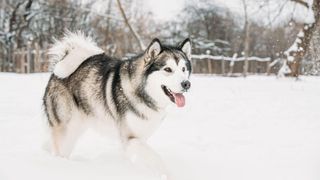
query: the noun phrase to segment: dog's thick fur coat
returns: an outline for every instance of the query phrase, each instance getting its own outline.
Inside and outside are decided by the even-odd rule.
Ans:
[[[177,46],[178,47],[162,45],[158,39],[154,39],[144,53],[127,60],[120,60],[107,55],[89,38],[81,34],[68,33],[61,41],[57,41],[50,51],[55,65],[44,95],[44,105],[51,131],[53,152],[57,155],[65,157],[69,156],[79,136],[92,124],[102,122],[116,131],[124,145],[125,152],[132,161],[141,161],[155,169],[161,174],[166,174],[164,168],[158,155],[147,145],[146,141],[160,124],[165,116],[165,108],[173,102],[180,107],[184,106],[185,101],[183,93],[190,88],[189,78],[191,71],[190,57],[191,53],[191,45],[188,38]]]

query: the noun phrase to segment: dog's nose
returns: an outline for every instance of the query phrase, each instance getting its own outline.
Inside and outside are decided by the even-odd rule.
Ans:
[[[184,89],[187,90],[191,87],[191,85],[190,81],[186,80],[187,81],[183,81],[181,84]]]

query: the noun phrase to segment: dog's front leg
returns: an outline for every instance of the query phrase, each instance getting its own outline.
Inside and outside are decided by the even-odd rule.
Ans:
[[[130,138],[126,141],[125,146],[125,152],[128,158],[130,158],[131,162],[135,164],[141,165],[150,169],[158,175],[159,175],[161,180],[169,180],[169,175],[160,156],[149,146],[146,143],[146,142],[138,138]]]

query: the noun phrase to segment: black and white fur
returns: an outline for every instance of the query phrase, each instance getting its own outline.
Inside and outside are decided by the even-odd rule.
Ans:
[[[166,180],[166,171],[159,156],[147,145],[146,141],[160,124],[166,114],[166,107],[175,101],[171,94],[182,94],[190,88],[189,78],[191,71],[191,44],[188,38],[177,46],[162,45],[158,39],[154,39],[143,53],[129,60],[121,60],[108,56],[89,38],[80,33],[68,33],[61,41],[57,41],[50,51],[52,57],[52,61],[56,63],[46,89],[43,101],[51,132],[53,152],[58,156],[69,157],[76,142],[81,134],[92,124],[105,124],[109,130],[117,133],[120,138],[127,156],[134,162],[141,162],[157,170]]]

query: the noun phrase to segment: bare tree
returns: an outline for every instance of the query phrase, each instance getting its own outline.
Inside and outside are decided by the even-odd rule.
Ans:
[[[313,35],[317,28],[317,24],[319,23],[320,19],[320,0],[313,0],[313,3],[311,7],[310,6],[309,4],[302,0],[290,0],[309,9],[311,8],[312,9],[314,16],[314,22],[310,23],[304,23],[303,27],[302,27],[297,36],[296,39],[289,49],[288,48],[285,52],[286,57],[287,56],[288,63],[291,69],[291,75],[295,77],[298,77],[300,73],[300,68],[301,62],[306,53],[310,46],[310,39],[311,41]]]
[[[16,2],[5,1],[1,2],[5,10],[7,8],[6,15],[8,18],[8,20],[4,20],[2,25],[0,27],[3,26],[0,30],[0,39],[6,52],[6,56],[3,61],[1,69],[5,70],[6,71],[12,71],[12,67],[14,66],[13,55],[12,53],[13,51],[14,46],[20,47],[21,45],[22,38],[21,37],[22,32],[29,27],[31,21],[34,15],[33,14],[32,15],[30,10],[33,3],[33,0],[29,0],[27,1],[23,1],[15,3]],[[5,27],[7,26],[8,28]]]
[[[133,28],[129,22],[128,18],[127,17],[120,1],[121,0],[117,0],[117,3],[122,16],[127,26],[134,37],[139,45],[140,49],[140,50],[144,50],[145,48],[145,44],[144,46],[143,42],[140,37],[137,33]]]

